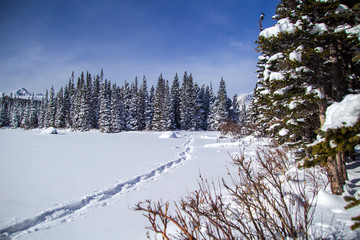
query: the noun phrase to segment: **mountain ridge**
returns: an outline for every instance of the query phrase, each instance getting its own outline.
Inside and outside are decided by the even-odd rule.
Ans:
[[[42,100],[44,96],[44,94],[40,93],[35,94],[31,93],[25,88],[20,88],[8,93],[6,93],[0,92],[1,97],[4,93],[5,96],[10,96],[15,98],[26,99],[31,99],[33,94],[36,101],[37,100]]]

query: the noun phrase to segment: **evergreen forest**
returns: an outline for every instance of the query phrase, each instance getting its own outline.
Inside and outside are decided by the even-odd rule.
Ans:
[[[192,75],[185,72],[181,83],[177,74],[172,82],[167,81],[160,74],[156,86],[148,87],[145,75],[140,83],[136,77],[133,83],[125,82],[122,87],[104,78],[103,69],[101,73],[93,77],[89,72],[82,72],[75,82],[74,71],[67,85],[63,87],[56,93],[53,87],[46,91],[44,98],[40,101],[33,97],[27,100],[10,96],[1,97],[0,127],[8,126],[25,129],[54,127],[59,128],[69,128],[79,131],[88,131],[95,128],[105,133],[115,133],[123,131],[141,131],[145,130],[162,131],[179,129],[184,130],[217,130],[223,122],[230,120],[237,123],[240,121],[240,110],[236,100],[236,94],[232,100],[228,99],[225,82],[222,78],[217,94],[213,93],[212,85],[208,86],[204,85],[200,86],[194,81]]]

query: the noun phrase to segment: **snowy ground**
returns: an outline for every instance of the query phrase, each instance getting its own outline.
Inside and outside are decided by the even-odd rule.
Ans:
[[[203,177],[216,180],[226,175],[226,166],[231,166],[229,154],[244,148],[246,156],[254,156],[257,147],[269,144],[265,141],[249,137],[233,143],[228,139],[217,140],[218,132],[177,132],[173,134],[163,133],[131,132],[115,134],[103,134],[96,132],[79,133],[61,131],[56,135],[44,133],[40,130],[26,131],[22,130],[0,129],[0,233],[6,232],[11,233],[9,237],[2,235],[0,239],[132,239],[146,239],[147,220],[140,213],[130,210],[138,202],[148,199],[159,200],[176,200],[197,188],[197,180],[200,172]],[[324,191],[319,196],[318,210],[315,219],[319,226],[329,225],[330,230],[343,228],[343,238],[355,239],[357,235],[348,229],[351,224],[350,217],[360,214],[360,207],[345,211],[343,207],[345,204],[341,197],[331,195]],[[351,193],[360,192],[360,166],[352,163],[349,174],[350,178],[348,189]]]

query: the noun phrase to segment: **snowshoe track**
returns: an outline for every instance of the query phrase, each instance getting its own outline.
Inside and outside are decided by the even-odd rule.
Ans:
[[[4,228],[0,229],[0,240],[5,239],[10,239],[14,237],[44,229],[48,229],[58,224],[71,221],[74,217],[82,215],[81,211],[93,207],[100,207],[108,204],[107,200],[118,194],[121,194],[135,189],[140,184],[155,180],[160,176],[164,175],[171,169],[190,159],[192,150],[191,143],[193,141],[191,134],[183,145],[183,151],[179,153],[177,158],[174,160],[166,163],[145,173],[132,178],[124,182],[116,184],[115,186],[108,189],[98,191],[84,197],[80,200],[47,210],[32,218],[27,219]],[[80,214],[75,215],[76,213]]]

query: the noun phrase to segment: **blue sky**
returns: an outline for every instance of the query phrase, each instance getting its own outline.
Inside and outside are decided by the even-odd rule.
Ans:
[[[256,80],[256,69],[257,55],[255,42],[259,34],[258,20],[262,10],[266,15],[265,26],[271,26],[275,23],[270,18],[275,14],[276,0],[128,0],[82,0],[0,0],[0,92],[9,92],[21,87],[25,88],[36,93],[43,92],[53,85],[57,89],[66,84],[73,70],[78,77],[82,71],[88,71],[93,74],[98,74],[103,67],[106,78],[121,85],[126,80],[132,82],[137,75],[141,80],[145,74],[149,85],[155,85],[160,72],[165,78],[172,81],[176,72],[182,77],[184,71],[192,73],[195,81],[208,84],[212,82],[216,92],[219,80],[223,77],[227,85],[228,93],[231,97],[235,93],[245,93],[253,90]]]

